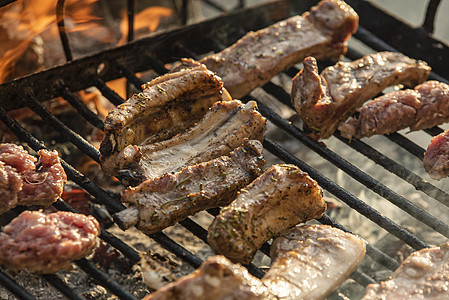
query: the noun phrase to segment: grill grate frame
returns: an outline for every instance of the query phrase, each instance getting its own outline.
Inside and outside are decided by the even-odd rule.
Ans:
[[[134,74],[142,70],[152,69],[161,74],[167,72],[163,64],[171,61],[173,57],[192,56],[212,50],[203,45],[192,45],[188,38],[227,23],[244,25],[231,28],[239,37],[248,31],[267,26],[268,22],[274,22],[269,13],[274,8],[269,4],[215,19],[134,42],[128,45],[96,54],[61,66],[0,85],[0,118],[20,139],[36,151],[46,147],[17,123],[7,113],[10,109],[27,106],[66,135],[67,139],[95,161],[99,161],[99,151],[45,109],[40,103],[56,96],[61,96],[70,102],[88,122],[100,129],[104,128],[103,122],[78,99],[74,92],[95,85],[107,99],[116,105],[125,101],[106,85],[105,81],[123,77],[137,87],[142,83]],[[252,96],[248,96],[241,100],[256,100],[261,113],[282,130],[286,131],[301,143],[354,177],[363,178],[365,185],[390,201],[400,202],[401,206],[412,211],[420,219],[428,220],[434,228],[449,236],[447,225],[415,207],[405,199],[373,179],[326,147],[306,137],[303,132],[278,115],[261,101]],[[306,163],[297,158],[275,142],[267,138],[264,142],[264,148],[286,162],[294,163],[307,172],[326,190],[416,250],[429,246],[427,244],[393,221],[385,217],[368,205]],[[349,142],[336,134],[337,138],[411,184],[417,189],[433,196],[438,201],[448,206],[448,193],[425,181],[410,170],[403,168],[362,141]],[[99,187],[67,163],[62,163],[70,179],[87,191],[112,212],[117,212],[124,208],[117,195],[112,195]],[[163,233],[148,235],[166,249],[195,267],[201,265],[201,259]],[[122,299],[136,299],[117,284],[113,282],[89,261],[83,260],[77,262],[89,275]],[[354,37],[378,51],[395,49],[371,33],[374,27],[361,24],[359,31]],[[138,254],[134,249],[103,229],[100,238],[118,250],[133,263],[138,262]],[[20,299],[34,299],[25,289],[17,285],[9,275],[0,270],[0,283]],[[421,160],[424,150],[400,134],[393,134],[386,137]],[[393,270],[399,265],[397,261],[368,243],[367,254],[388,269]],[[283,89],[272,82],[262,88],[284,104],[290,107],[290,97]],[[74,293],[56,276],[45,276],[43,277],[70,299],[84,299],[79,295]],[[204,242],[206,230],[189,218],[179,223]],[[233,42],[229,37],[224,40],[210,39],[217,32],[212,29],[207,32],[205,40],[211,42],[215,51]],[[318,1],[304,1],[297,7],[283,7],[284,13],[281,18],[286,18],[292,10],[299,11],[306,10]],[[358,270],[351,277],[363,286],[376,281]],[[371,4],[362,1],[358,4],[348,1],[360,15],[360,20],[364,19],[363,14]],[[85,80],[73,82],[68,75],[82,68],[87,69]],[[319,222],[347,230],[325,214]],[[53,205],[60,210],[74,210],[60,199]],[[250,272],[259,277],[263,275],[263,271],[253,265],[248,265]],[[359,54],[351,48],[346,57],[354,59]],[[432,135],[442,131],[440,127],[425,131]],[[117,63],[105,63],[121,56],[126,57]],[[292,77],[298,70],[293,68],[285,72]],[[151,52],[137,52],[147,46],[151,45]],[[426,32],[425,38],[421,34],[416,37],[426,41],[430,38]],[[439,78],[447,82],[442,76],[432,73],[432,78]],[[166,50],[166,44],[171,45],[175,40],[176,46]],[[262,252],[268,255],[268,245],[264,245]],[[141,58],[135,58],[133,53],[144,53]],[[379,16],[385,14],[372,7]],[[415,32],[415,29],[408,27],[408,31]],[[211,210],[211,214],[216,214],[218,210]],[[446,78],[448,74],[442,73]]]

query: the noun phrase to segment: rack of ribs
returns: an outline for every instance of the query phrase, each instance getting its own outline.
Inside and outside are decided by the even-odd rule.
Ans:
[[[161,177],[145,181],[135,188],[131,188],[125,191],[121,201],[132,204],[128,208],[115,214],[114,218],[123,230],[137,224],[139,229],[148,234],[157,232],[202,210],[228,205],[237,195],[237,191],[247,185],[262,173],[265,164],[262,145],[258,140],[245,140],[243,145],[234,150],[227,156],[222,156],[213,160],[185,167],[181,171],[174,173],[169,173]]]
[[[312,131],[311,136],[324,139],[328,138],[334,133],[338,126],[355,112],[358,107],[362,106],[364,102],[374,97],[383,91],[386,87],[402,84],[409,87],[413,87],[425,81],[429,75],[430,67],[424,62],[410,58],[400,53],[386,52],[373,53],[351,62],[340,62],[323,70],[320,76],[315,58],[309,57],[304,60],[302,69],[292,80],[292,104],[307,127]]]

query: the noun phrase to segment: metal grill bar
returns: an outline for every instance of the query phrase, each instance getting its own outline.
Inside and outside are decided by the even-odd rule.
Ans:
[[[81,300],[85,299],[85,298],[81,296],[72,289],[60,279],[57,275],[51,274],[43,274],[42,277],[49,282],[52,286],[56,288],[64,295],[69,299],[76,300]]]
[[[17,284],[11,277],[2,271],[0,269],[0,281],[5,288],[7,289],[16,296],[21,299],[26,300],[35,300],[35,298],[22,287]]]
[[[57,3],[56,9],[57,23],[61,41],[66,58],[67,62],[73,61],[73,57],[69,42],[68,36],[66,30],[64,18],[65,8],[64,9],[65,4],[65,0],[58,0]]]
[[[117,106],[123,103],[124,101],[116,92],[109,88],[106,84],[100,77],[96,76],[95,79],[94,83],[95,85],[100,91],[103,95],[105,97],[115,105]]]

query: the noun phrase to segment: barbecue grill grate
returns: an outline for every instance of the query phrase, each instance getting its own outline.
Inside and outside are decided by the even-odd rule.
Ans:
[[[138,90],[142,82],[135,73],[152,69],[161,74],[167,72],[163,64],[173,62],[174,58],[185,57],[196,57],[212,50],[217,51],[232,43],[247,32],[267,26],[278,20],[308,9],[319,1],[299,1],[295,3],[281,1],[239,11],[197,24],[162,33],[87,57],[72,61],[68,41],[63,42],[68,63],[61,66],[0,85],[0,118],[20,140],[36,151],[47,146],[28,132],[14,119],[8,115],[8,111],[23,107],[28,107],[95,162],[99,162],[99,151],[81,136],[50,113],[41,103],[60,95],[71,104],[85,120],[101,130],[105,127],[101,119],[94,113],[76,96],[75,92],[94,86],[115,105],[122,103],[123,99],[104,83],[117,78],[125,78]],[[256,100],[260,111],[270,122],[277,132],[289,134],[289,143],[296,143],[294,149],[304,146],[362,185],[385,199],[447,239],[449,235],[447,219],[433,215],[390,188],[381,180],[377,180],[340,154],[339,148],[351,149],[365,156],[367,161],[379,165],[428,197],[432,201],[436,201],[449,208],[449,194],[445,189],[426,181],[419,175],[382,153],[382,145],[372,145],[371,140],[349,141],[335,134],[327,146],[310,139],[295,124],[284,118],[269,103],[273,101],[288,110],[291,106],[289,94],[273,81],[264,86],[262,91],[243,97],[243,101]],[[444,59],[449,52],[447,46],[432,38],[426,29],[431,30],[439,1],[430,1],[424,28],[414,29],[392,17],[366,1],[347,0],[360,16],[360,28],[353,38],[377,51],[396,50],[415,58],[426,60],[433,67],[431,78],[447,82],[449,68]],[[323,174],[328,170],[310,160],[304,161],[286,146],[275,140],[276,136],[268,136],[263,143],[265,149],[284,162],[296,164],[318,182],[324,190],[415,250],[429,246],[422,239],[356,196],[346,187]],[[96,201],[105,205],[111,213],[124,209],[117,195],[103,189],[67,163],[63,162],[68,178],[92,195]],[[121,299],[136,299],[132,295],[89,260],[83,259],[75,263],[92,278]],[[163,247],[196,268],[203,261],[197,256],[162,232],[148,236]],[[424,149],[403,134],[395,133],[386,137],[398,151],[408,152],[411,160],[422,160]],[[133,264],[139,261],[139,252],[102,228],[100,238],[118,250]],[[35,299],[25,287],[20,286],[9,273],[0,269],[0,283],[19,299]],[[392,272],[400,265],[397,260],[369,243],[366,254],[385,269]],[[84,299],[56,275],[41,276],[69,299]],[[206,230],[190,218],[179,223],[201,240],[206,241]],[[370,276],[357,269],[350,277],[363,286],[377,281]],[[347,230],[335,220],[325,214],[318,222]],[[53,206],[60,210],[75,211],[60,198]],[[351,45],[346,58],[355,59],[363,55]],[[251,273],[259,277],[263,276],[263,270],[251,263],[248,268]],[[129,23],[133,23],[133,1],[129,1]],[[435,135],[441,132],[442,128],[433,128],[422,134]],[[64,1],[59,1],[58,21],[63,22],[61,15]],[[283,74],[290,77],[297,73],[298,68],[292,68]],[[260,251],[269,256],[269,245],[265,244]],[[14,1],[0,1],[0,7]],[[208,212],[215,216],[219,210],[213,209]],[[363,232],[354,232],[363,237]],[[72,80],[75,73],[78,80]],[[19,208],[13,211],[19,213]]]

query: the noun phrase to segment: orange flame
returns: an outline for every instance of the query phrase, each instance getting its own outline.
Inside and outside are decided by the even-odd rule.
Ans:
[[[154,32],[158,27],[162,18],[171,16],[173,11],[169,8],[157,6],[152,6],[143,10],[135,15],[134,22],[134,31],[145,29],[149,32]],[[122,45],[126,42],[128,27],[128,20],[127,16],[126,11],[123,11],[122,16],[122,21],[120,25],[120,30],[122,34],[122,37],[118,43],[118,45]]]
[[[13,68],[29,48],[35,38],[45,32],[54,39],[59,37],[56,21],[56,0],[48,0],[44,1],[36,0],[22,0],[0,8],[0,50],[0,83],[5,81],[11,72]],[[67,32],[78,30],[85,30],[90,21],[101,19],[92,15],[92,3],[99,0],[68,0],[65,5],[66,9],[66,19],[70,21],[71,26],[67,26]],[[38,70],[29,70],[30,73]]]

